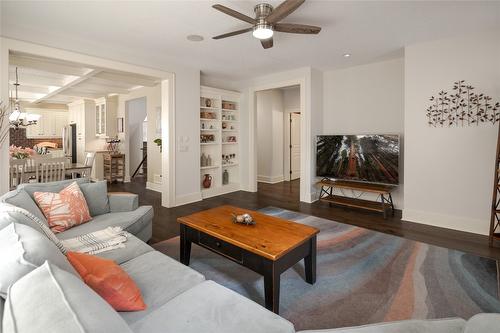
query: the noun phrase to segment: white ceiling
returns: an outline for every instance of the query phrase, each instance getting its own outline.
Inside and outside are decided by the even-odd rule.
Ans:
[[[76,63],[37,56],[20,53],[11,53],[9,59],[9,79],[10,95],[15,98],[15,88],[14,84],[16,80],[15,70],[18,69],[18,77],[20,86],[18,86],[18,96],[20,101],[32,103],[45,103],[66,104],[84,98],[95,99],[113,94],[126,94],[135,89],[145,86],[154,86],[159,83],[159,79],[142,75],[113,71],[103,68],[91,67]]]
[[[202,73],[215,77],[238,80],[304,66],[310,66],[321,69],[341,68],[401,56],[404,45],[490,29],[500,29],[500,1],[321,1],[309,0],[282,22],[302,23],[321,26],[323,29],[318,36],[298,35],[275,33],[274,47],[265,51],[250,33],[221,40],[212,40],[211,36],[247,27],[247,23],[238,21],[211,8],[214,3],[220,3],[253,17],[253,6],[260,1],[185,1],[134,2],[116,1],[103,2],[85,1],[50,2],[44,1],[1,1],[1,33],[5,36],[99,56],[114,56],[117,60],[129,59],[154,67],[167,69],[174,63],[202,69]],[[185,40],[188,34],[200,34],[206,38],[201,42],[192,42]],[[281,1],[269,1],[272,5],[277,6]],[[353,54],[350,58],[343,58],[344,53]]]

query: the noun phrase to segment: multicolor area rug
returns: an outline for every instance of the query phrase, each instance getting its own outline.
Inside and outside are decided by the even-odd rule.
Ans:
[[[302,261],[281,275],[280,315],[293,322],[297,330],[340,327],[414,318],[418,319],[431,318],[460,317],[467,319],[478,312],[500,312],[500,301],[498,295],[498,269],[496,261],[462,252],[430,245],[324,219],[275,208],[265,208],[261,212],[319,228],[317,260],[317,281],[313,286],[304,282],[304,269]],[[205,275],[207,279],[213,280],[259,303],[264,305],[263,278],[254,272],[200,247],[193,244],[190,267]],[[158,250],[178,260],[179,254],[179,238],[177,237],[153,245]]]

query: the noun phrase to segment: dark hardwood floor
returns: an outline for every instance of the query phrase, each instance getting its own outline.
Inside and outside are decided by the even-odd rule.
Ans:
[[[240,191],[207,199],[202,201],[173,208],[166,208],[161,206],[161,197],[159,193],[145,189],[144,180],[139,177],[129,183],[109,185],[109,191],[127,191],[139,194],[140,205],[153,205],[155,211],[153,223],[153,236],[152,243],[171,238],[179,234],[179,229],[176,218],[196,212],[221,205],[228,204],[254,210],[270,206],[278,207],[340,222],[358,226],[377,231],[448,248],[456,249],[495,259],[500,259],[500,248],[491,248],[488,244],[488,237],[449,229],[445,229],[401,220],[401,211],[396,211],[395,216],[384,220],[381,214],[360,210],[337,207],[329,207],[328,203],[318,202],[310,204],[299,202],[299,180],[274,184],[259,183],[257,193]]]

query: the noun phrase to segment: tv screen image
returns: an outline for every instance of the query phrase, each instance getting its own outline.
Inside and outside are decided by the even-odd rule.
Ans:
[[[361,181],[374,183],[393,184],[399,184],[398,168],[399,156],[399,135],[323,135],[317,137],[316,175],[320,177],[325,177],[343,180]]]

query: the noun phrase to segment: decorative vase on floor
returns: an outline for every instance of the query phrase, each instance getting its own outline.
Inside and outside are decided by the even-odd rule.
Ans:
[[[223,185],[225,185],[229,184],[229,174],[227,170],[224,170],[223,175]]]
[[[202,184],[204,188],[210,188],[211,186],[212,176],[209,174],[205,174],[204,177],[205,177]]]

